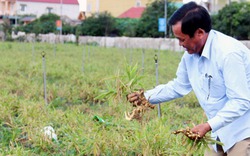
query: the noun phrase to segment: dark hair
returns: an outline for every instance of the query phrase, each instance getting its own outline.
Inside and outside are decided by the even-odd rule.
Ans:
[[[210,16],[207,10],[203,7],[199,5],[198,5],[194,2],[190,2],[188,3],[183,5],[182,7],[175,11],[173,15],[171,16],[168,24],[171,26],[176,24],[177,22],[181,21],[182,23],[182,33],[189,35],[191,37],[193,37],[196,30],[199,28],[203,29],[205,32],[209,32],[211,29],[212,25]]]

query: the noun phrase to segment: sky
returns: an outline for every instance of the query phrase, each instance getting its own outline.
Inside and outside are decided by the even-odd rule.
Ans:
[[[79,6],[79,10],[82,11],[86,11],[86,8],[83,7],[87,5],[86,3],[86,0],[78,0]]]

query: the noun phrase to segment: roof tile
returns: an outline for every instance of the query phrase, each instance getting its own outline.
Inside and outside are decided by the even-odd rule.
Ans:
[[[142,14],[145,9],[145,7],[132,7],[117,17],[120,18],[140,18]]]

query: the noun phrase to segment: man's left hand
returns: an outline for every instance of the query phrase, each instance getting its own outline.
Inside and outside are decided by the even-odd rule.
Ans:
[[[201,138],[205,136],[207,132],[209,132],[211,129],[210,125],[208,123],[205,123],[197,125],[191,129],[192,132],[200,135]]]

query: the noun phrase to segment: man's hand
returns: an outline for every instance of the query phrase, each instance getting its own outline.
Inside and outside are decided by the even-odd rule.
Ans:
[[[192,132],[200,135],[201,138],[205,136],[207,132],[209,132],[211,129],[210,125],[208,123],[205,123],[197,125],[191,129]]]
[[[127,95],[127,99],[131,104],[132,102],[133,106],[141,105],[142,101],[140,97],[140,92],[134,92]]]

